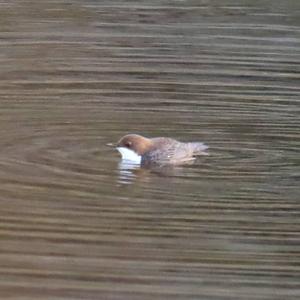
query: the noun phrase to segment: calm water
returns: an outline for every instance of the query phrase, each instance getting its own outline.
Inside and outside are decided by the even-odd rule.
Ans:
[[[14,0],[0,2],[0,267],[0,299],[110,299],[117,300],[188,299],[221,300],[266,299],[271,300],[300,299],[300,197],[299,192],[300,162],[299,150],[300,110],[300,2],[296,0],[184,1],[21,1]],[[120,154],[106,146],[130,131],[148,136],[168,136],[184,141],[201,141],[210,145],[210,156],[199,158],[194,165],[158,170],[131,169],[120,164]]]

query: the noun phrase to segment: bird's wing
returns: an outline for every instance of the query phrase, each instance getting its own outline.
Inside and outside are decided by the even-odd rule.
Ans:
[[[153,149],[147,153],[143,156],[143,163],[146,164],[154,162],[156,162],[160,164],[179,163],[188,160],[193,159],[192,154],[193,156],[193,153],[192,148],[187,145],[189,144],[182,143],[175,140],[170,139],[165,143],[160,145],[160,147],[156,149]]]

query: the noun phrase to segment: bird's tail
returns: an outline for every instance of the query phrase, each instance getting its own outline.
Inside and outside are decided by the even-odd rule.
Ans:
[[[192,150],[194,156],[195,155],[208,155],[208,151],[207,153],[206,151],[209,147],[203,143],[197,142],[193,142],[188,144],[190,145],[190,146]]]

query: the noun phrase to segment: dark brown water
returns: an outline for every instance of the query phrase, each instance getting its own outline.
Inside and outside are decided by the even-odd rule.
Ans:
[[[300,2],[296,1],[228,1],[18,1],[0,2],[0,299],[109,299],[120,300],[149,299],[271,300],[300,299],[300,199],[299,195],[300,65]],[[198,159],[194,165],[156,171],[127,168],[121,165],[118,153],[106,146],[128,132],[134,132],[149,136],[168,136],[184,141],[201,141],[210,145],[210,156]]]

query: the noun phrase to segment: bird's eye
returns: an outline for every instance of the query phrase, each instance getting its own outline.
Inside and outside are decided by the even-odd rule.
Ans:
[[[130,143],[129,141],[125,143],[125,146],[128,148],[132,147],[131,146],[131,141]]]

